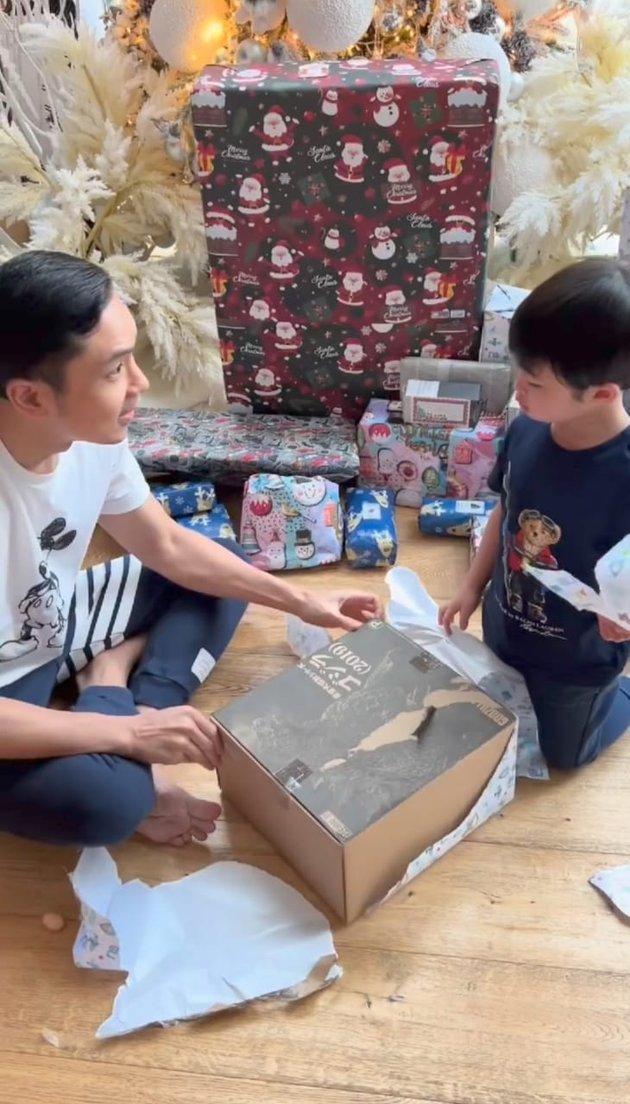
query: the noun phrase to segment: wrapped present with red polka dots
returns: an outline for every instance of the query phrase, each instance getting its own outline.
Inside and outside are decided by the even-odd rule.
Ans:
[[[210,67],[199,77],[191,100],[205,223],[227,396],[231,411],[325,416],[334,412],[358,422],[371,397],[398,393],[400,360],[415,353],[454,359],[475,357],[479,346],[488,237],[490,172],[499,94],[497,67],[491,61],[356,58],[247,68]]]

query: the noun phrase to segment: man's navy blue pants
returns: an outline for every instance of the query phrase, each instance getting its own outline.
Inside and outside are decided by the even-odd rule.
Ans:
[[[126,688],[90,687],[80,694],[74,710],[115,716],[134,715],[139,704],[161,709],[185,704],[208,676],[232,638],[246,607],[241,601],[206,596],[181,588],[147,569],[129,555],[80,573],[69,615],[66,647],[64,655],[0,691],[2,697],[48,707],[56,686],[85,666],[94,656],[132,636],[147,634],[146,649]],[[127,840],[154,808],[155,794],[150,766],[115,755],[88,754],[41,760],[0,760],[0,830],[25,838],[59,845],[110,846]],[[241,549],[231,541],[219,541],[242,557]]]

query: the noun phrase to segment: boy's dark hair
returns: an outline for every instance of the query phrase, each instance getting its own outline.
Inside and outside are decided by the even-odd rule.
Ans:
[[[593,257],[570,265],[537,287],[517,308],[510,326],[509,348],[519,368],[533,376],[545,362],[563,383],[577,391],[616,382],[622,390],[630,387],[630,270],[619,261]]]
[[[67,254],[49,251],[28,250],[0,265],[0,397],[6,397],[6,387],[12,379],[43,379],[58,391],[63,388],[65,363],[80,353],[85,338],[97,327],[103,312],[112,297],[112,281],[104,270],[90,262]]]

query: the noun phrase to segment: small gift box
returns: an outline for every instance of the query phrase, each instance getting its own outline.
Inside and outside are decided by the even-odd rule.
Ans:
[[[496,499],[472,500],[464,500],[449,498],[433,498],[425,500],[420,510],[418,521],[421,532],[427,535],[447,535],[468,537],[471,531],[473,520],[478,517],[489,516],[496,504]]]
[[[479,550],[483,536],[489,520],[489,515],[481,515],[473,518],[470,533],[470,557],[471,563]]]
[[[216,497],[214,485],[209,482],[183,482],[173,484],[157,485],[152,488],[152,494],[170,516],[176,519],[192,516],[211,511],[215,505]]]
[[[464,499],[473,499],[486,496],[491,493],[487,482],[495,464],[499,444],[505,432],[505,422],[503,418],[484,418],[472,429],[454,429],[450,435],[447,475],[447,489],[449,497]]]
[[[479,357],[480,361],[507,361],[509,357],[509,331],[510,323],[517,308],[525,300],[529,294],[528,290],[504,284],[496,284],[485,309],[480,352]]]
[[[356,488],[349,490],[346,497],[345,520],[345,555],[353,568],[371,568],[392,566],[396,562],[398,547],[395,513],[395,501],[393,492],[383,489]]]
[[[191,516],[184,516],[177,518],[178,523],[185,528],[198,532],[212,539],[236,540],[236,535],[226,507],[221,504],[217,504],[209,511],[202,512]]]
[[[340,560],[342,552],[343,526],[338,485],[320,477],[305,478],[264,474],[256,474],[249,478],[245,487],[241,523],[241,545],[256,566],[269,571],[320,566]]]

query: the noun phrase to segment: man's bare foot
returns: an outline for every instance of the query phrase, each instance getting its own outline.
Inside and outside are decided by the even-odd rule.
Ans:
[[[77,674],[77,685],[80,693],[89,687],[97,686],[108,687],[126,687],[133,670],[144,652],[146,641],[146,636],[137,636],[124,641],[115,647],[101,653],[92,660],[82,671]]]
[[[153,774],[156,791],[156,804],[152,813],[138,828],[138,833],[154,842],[182,847],[194,839],[201,842],[206,840],[216,827],[216,822],[221,812],[221,808],[217,803],[202,800],[194,797],[181,788],[168,782],[162,769],[154,766]]]

